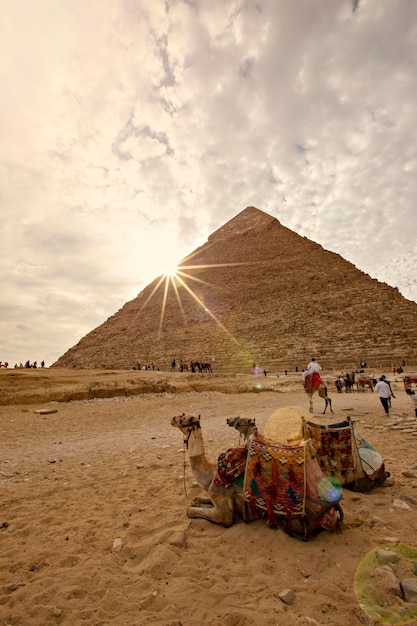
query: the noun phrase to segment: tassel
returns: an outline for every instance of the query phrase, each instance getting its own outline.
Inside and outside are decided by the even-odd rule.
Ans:
[[[270,499],[268,498],[266,502],[268,518],[270,522],[274,524],[276,521],[272,503]]]
[[[255,478],[252,478],[250,481],[250,490],[254,496],[260,496],[260,494],[257,482]]]

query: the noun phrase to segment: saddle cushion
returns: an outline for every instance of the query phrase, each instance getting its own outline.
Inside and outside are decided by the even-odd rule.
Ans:
[[[248,451],[246,446],[229,449],[219,455],[217,469],[213,481],[216,486],[228,487],[232,484],[237,482],[240,477],[242,484],[244,476]]]

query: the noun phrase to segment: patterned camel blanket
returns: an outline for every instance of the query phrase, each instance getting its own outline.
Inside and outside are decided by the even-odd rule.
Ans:
[[[218,458],[218,463],[213,482],[216,485],[224,487],[229,487],[232,483],[243,485],[243,476],[245,472],[246,463],[248,450],[246,446],[245,446],[228,449],[226,452],[220,454]]]
[[[303,418],[303,438],[310,439],[316,454],[321,468],[325,475],[337,478],[343,484],[364,476],[359,456],[352,423],[347,420],[331,425],[322,425],[307,421]]]
[[[244,498],[249,504],[250,511],[254,514],[257,508],[267,512],[268,518],[274,522],[278,516],[305,516],[306,482],[305,470],[306,451],[304,442],[293,445],[267,443],[260,439],[253,439],[248,450],[248,453],[244,483]]]

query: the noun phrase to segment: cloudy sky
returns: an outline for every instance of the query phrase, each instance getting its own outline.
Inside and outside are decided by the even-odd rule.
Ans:
[[[27,360],[51,363],[140,292],[152,280],[207,240],[212,232],[251,204],[277,218],[283,225],[339,254],[373,277],[398,288],[404,296],[417,302],[417,115],[417,2],[413,0],[99,0],[1,0],[0,51],[0,243],[1,249],[0,360],[13,363]]]

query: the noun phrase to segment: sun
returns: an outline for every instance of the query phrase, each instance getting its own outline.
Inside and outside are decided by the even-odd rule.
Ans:
[[[174,278],[177,276],[178,270],[178,266],[176,265],[174,266],[170,266],[166,267],[164,273],[164,277],[168,278]]]
[[[202,264],[192,265],[186,264],[191,260],[194,255],[191,255],[179,263],[166,265],[163,272],[159,277],[153,289],[141,307],[141,311],[144,310],[154,295],[160,288],[163,290],[161,311],[157,338],[160,339],[166,308],[169,289],[173,289],[174,293],[182,314],[185,325],[187,321],[181,298],[180,291],[187,292],[195,301],[216,323],[225,333],[229,334],[236,343],[238,342],[223,324],[196,294],[191,286],[192,282],[211,286],[210,284],[194,275],[192,270],[200,270],[206,268],[214,268],[231,267],[263,263],[262,261],[222,263],[216,264]]]

